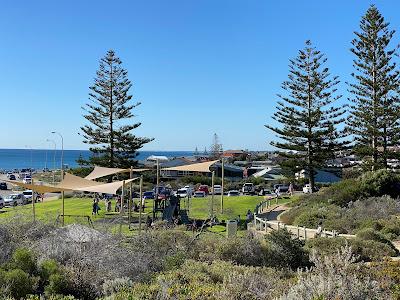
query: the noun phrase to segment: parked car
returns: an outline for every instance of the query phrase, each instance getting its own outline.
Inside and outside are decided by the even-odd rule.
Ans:
[[[23,190],[23,195],[24,195],[27,202],[32,202],[33,192],[32,190],[25,190],[24,192]],[[36,196],[37,196],[36,192],[35,195]]]
[[[198,189],[198,191],[203,191],[207,196],[209,193],[209,189],[207,185],[200,185]]]
[[[251,194],[249,195],[255,194],[255,188],[253,183],[244,183],[242,189],[242,193],[245,194]]]
[[[16,178],[14,174],[10,174],[12,175],[9,175],[9,180],[16,180]]]
[[[10,177],[12,174],[15,178],[15,176],[12,172],[8,172],[7,174],[7,178],[10,179]]]
[[[5,204],[5,206],[12,206],[23,205],[27,203],[25,196],[21,193],[17,194],[16,192],[15,194],[11,194],[7,196],[4,200]]]
[[[144,200],[149,199],[154,199],[155,197],[155,195],[153,191],[147,191],[143,193],[143,198]]]
[[[221,185],[214,185],[214,189],[213,191],[214,195],[220,195],[222,193],[222,189]]]
[[[6,183],[4,182],[0,182],[0,190],[7,190],[8,188]]]
[[[181,188],[177,190],[176,195],[180,197],[181,198],[191,197],[193,193],[191,188],[187,187],[183,187],[185,188]]]
[[[201,197],[206,197],[206,193],[203,191],[199,191],[199,190],[195,192],[193,196],[194,197],[198,198],[197,197],[203,198]]]
[[[306,184],[303,188],[303,193],[312,193],[312,190],[310,184]],[[314,192],[318,191],[319,189],[316,187],[314,187]]]
[[[278,188],[279,190],[279,192],[282,193],[287,193],[289,189],[289,186],[284,184],[275,184],[274,186],[274,190],[275,192]]]
[[[228,192],[227,196],[229,197],[236,196],[240,196],[240,192],[237,190],[232,190],[228,191]]]
[[[32,178],[27,176],[27,177],[24,178],[23,181],[24,184],[32,184]]]
[[[1,210],[4,206],[5,208],[5,202],[2,196],[0,196],[0,208]]]

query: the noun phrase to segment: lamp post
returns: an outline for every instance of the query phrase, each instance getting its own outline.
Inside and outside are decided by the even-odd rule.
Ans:
[[[48,142],[52,142],[54,145],[53,163],[53,185],[55,185],[55,168],[56,162],[55,164],[56,158],[56,142],[53,140],[49,139],[45,140]]]
[[[61,140],[61,181],[64,177],[64,173],[63,168],[64,165],[63,160],[63,136],[58,132],[54,131],[50,132],[53,134],[57,134],[60,136]],[[65,214],[65,206],[64,191],[61,192],[62,196],[62,226],[66,225],[65,224],[64,216]]]

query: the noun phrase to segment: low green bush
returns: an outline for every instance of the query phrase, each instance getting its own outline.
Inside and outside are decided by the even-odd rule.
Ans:
[[[24,271],[20,269],[12,269],[5,273],[3,285],[3,291],[5,286],[8,295],[16,299],[24,298],[29,294],[33,293],[35,288],[34,283],[35,285],[35,280],[29,276],[29,274]]]

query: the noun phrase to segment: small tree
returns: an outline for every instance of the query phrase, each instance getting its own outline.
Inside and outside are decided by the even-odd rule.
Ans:
[[[281,155],[290,160],[294,160],[297,166],[307,168],[311,188],[314,190],[316,169],[325,163],[329,159],[334,158],[335,152],[343,148],[346,143],[343,139],[345,133],[337,129],[337,125],[343,123],[345,110],[343,106],[336,107],[332,104],[342,96],[336,94],[336,86],[339,82],[338,76],[331,77],[328,68],[324,66],[327,60],[324,55],[313,47],[310,41],[306,41],[305,49],[299,51],[299,55],[294,59],[290,60],[288,80],[283,82],[282,87],[287,95],[277,95],[281,99],[277,105],[277,109],[272,118],[279,123],[279,127],[264,125],[276,133],[280,141],[270,142],[274,146],[285,151],[281,151]]]
[[[91,102],[86,104],[84,117],[90,124],[81,127],[84,142],[94,146],[89,149],[94,155],[89,159],[88,164],[110,167],[116,167],[127,168],[137,163],[134,159],[137,154],[137,150],[154,139],[138,137],[132,134],[133,130],[139,127],[142,123],[132,123],[130,120],[134,117],[132,110],[141,104],[139,103],[131,104],[132,95],[128,94],[132,84],[127,77],[128,72],[122,68],[122,63],[113,50],[109,50],[105,56],[100,61],[100,67],[96,74],[94,85],[90,87],[89,99]]]

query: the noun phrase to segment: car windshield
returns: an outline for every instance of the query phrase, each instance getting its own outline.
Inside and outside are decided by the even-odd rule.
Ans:
[[[184,189],[180,190],[177,191],[178,194],[182,194],[186,193],[186,190]]]
[[[20,198],[19,197],[19,195],[11,195],[7,198],[9,199],[13,199],[12,200]]]
[[[26,191],[22,193],[25,195],[32,195],[32,192],[30,191]]]
[[[144,194],[142,195],[149,196],[153,195],[153,192],[144,192]]]

